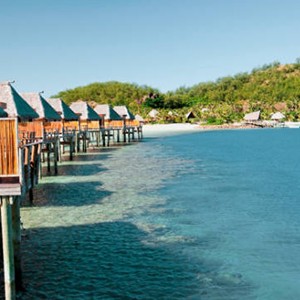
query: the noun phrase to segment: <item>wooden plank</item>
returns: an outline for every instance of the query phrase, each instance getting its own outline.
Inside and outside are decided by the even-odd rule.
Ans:
[[[21,185],[19,183],[11,184],[5,183],[0,185],[1,192],[1,196],[17,196],[21,195]]]

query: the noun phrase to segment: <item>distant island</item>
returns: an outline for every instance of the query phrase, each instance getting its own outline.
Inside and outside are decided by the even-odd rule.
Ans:
[[[209,125],[231,124],[242,120],[245,114],[260,110],[262,119],[270,119],[271,114],[277,112],[283,113],[287,121],[296,122],[300,120],[300,58],[294,63],[285,65],[275,62],[254,69],[249,73],[240,73],[233,76],[224,77],[212,82],[199,83],[191,87],[180,87],[174,91],[163,93],[156,89],[146,85],[138,85],[134,83],[124,83],[115,81],[94,83],[60,92],[53,96],[62,98],[69,104],[79,99],[86,101],[93,106],[97,104],[127,105],[134,114],[139,114],[150,122],[159,123],[178,123],[187,121],[187,114],[192,112],[193,116],[192,122],[199,122]],[[158,112],[155,116],[149,116],[149,112],[154,109]]]

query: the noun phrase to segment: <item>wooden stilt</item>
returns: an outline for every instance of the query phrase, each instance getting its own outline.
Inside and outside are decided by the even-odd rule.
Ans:
[[[58,165],[57,167],[58,159],[58,139],[55,139],[53,143],[54,160],[54,172],[56,176],[58,173]]]
[[[47,148],[47,171],[49,175],[51,173],[50,164],[50,158],[51,144],[49,143],[48,142],[46,146]]]
[[[109,147],[110,137],[110,129],[107,129],[107,147]]]
[[[74,138],[72,135],[69,140],[70,142],[70,146],[69,151],[70,149],[70,154],[69,158],[71,162],[73,159],[73,153],[75,146],[74,144],[75,140],[74,142]]]
[[[120,129],[117,129],[117,141],[119,144],[120,140]]]
[[[21,197],[15,197],[14,200],[12,207],[12,219],[13,241],[14,254],[15,274],[15,279],[16,291],[20,291],[24,290],[23,285],[22,277],[21,256],[21,226],[20,207]]]
[[[15,277],[14,256],[13,245],[12,222],[12,218],[10,201],[12,200],[12,197],[1,197],[1,213],[2,233],[3,255],[4,272],[5,294],[5,300],[12,300],[16,299],[15,284]]]
[[[102,144],[104,148],[106,146],[105,137],[105,129],[102,129]]]

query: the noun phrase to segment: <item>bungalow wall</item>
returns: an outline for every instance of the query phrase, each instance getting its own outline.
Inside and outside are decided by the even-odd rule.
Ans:
[[[104,123],[104,127],[107,128],[119,128],[123,127],[123,120],[105,120]]]
[[[105,128],[122,128],[124,125],[124,121],[122,120],[105,120],[104,124]],[[139,126],[140,124],[141,123],[137,120],[126,120],[126,126]]]
[[[65,121],[64,120],[63,125],[65,131],[74,130],[78,131],[79,129],[79,121]]]
[[[34,120],[34,121],[23,122],[19,122],[18,125],[19,139],[21,140],[29,138],[42,138],[43,136],[43,122],[38,120]]]
[[[61,121],[48,121],[50,122],[45,122],[43,123],[44,127],[44,131],[48,133],[53,133],[55,132],[62,133],[63,126],[63,122]]]
[[[131,126],[137,127],[135,126],[140,126],[140,121],[136,120],[132,120],[130,121],[132,125]]]
[[[17,119],[1,119],[0,122],[0,184],[8,176],[19,176],[18,155],[18,150],[17,127]]]
[[[95,129],[99,130],[100,128],[100,120],[80,120],[80,129],[83,130],[97,130]]]

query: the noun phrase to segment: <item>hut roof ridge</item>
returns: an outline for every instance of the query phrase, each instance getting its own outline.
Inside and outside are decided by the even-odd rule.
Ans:
[[[6,113],[11,117],[18,117],[23,120],[30,119],[38,118],[39,117],[37,113],[35,111],[22,97],[14,88],[9,81],[5,81],[0,83],[0,102],[2,102],[7,107],[3,108]]]
[[[54,108],[57,113],[59,113],[62,119],[68,121],[74,120],[78,120],[78,117],[74,111],[60,98],[49,98],[45,100]]]
[[[122,120],[122,119],[118,113],[113,109],[111,105],[107,104],[97,104],[94,108],[95,111],[100,115],[105,115],[104,119],[107,120]]]
[[[42,118],[48,121],[56,121],[61,120],[60,116],[50,104],[42,97],[40,93],[34,92],[27,92],[25,93],[21,93],[21,94],[27,103],[32,107],[33,107],[38,114],[40,118]]]
[[[80,118],[80,119],[85,120],[101,120],[101,118],[95,111],[87,102],[80,100],[77,101],[72,103],[71,102],[70,108],[77,114],[81,113]]]
[[[125,105],[121,105],[123,106],[114,106],[114,108],[113,108],[118,114],[122,119],[124,115],[125,117],[126,115],[126,119],[129,120],[134,120],[135,118],[134,116]]]

